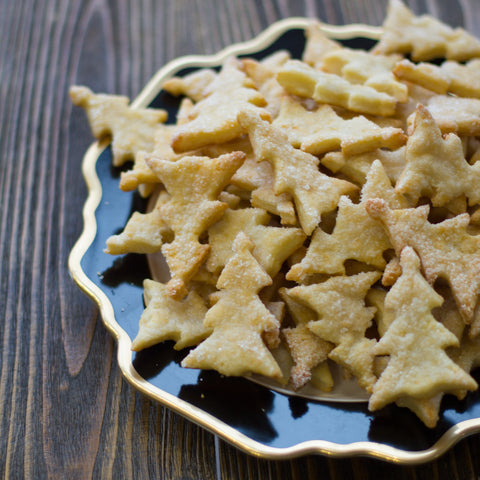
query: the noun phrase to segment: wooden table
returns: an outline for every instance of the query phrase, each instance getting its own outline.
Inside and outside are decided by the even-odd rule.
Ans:
[[[275,20],[291,16],[316,16],[333,25],[358,22],[379,25],[385,14],[387,0],[253,0],[216,2],[212,0],[145,0],[134,2],[123,0],[0,0],[0,292],[0,477],[9,479],[40,478],[272,479],[309,478],[472,479],[480,476],[480,434],[463,440],[437,461],[414,467],[393,465],[372,459],[355,458],[335,459],[317,456],[281,461],[270,461],[249,456],[141,394],[124,381],[116,361],[116,345],[102,324],[97,307],[73,284],[67,269],[67,257],[82,228],[82,208],[87,192],[80,171],[83,154],[93,139],[83,115],[72,107],[67,94],[70,84],[84,84],[98,91],[136,96],[157,69],[179,55],[213,53],[229,44],[252,38]],[[429,12],[454,26],[462,26],[480,37],[480,6],[477,0],[412,0],[407,2],[416,13]]]

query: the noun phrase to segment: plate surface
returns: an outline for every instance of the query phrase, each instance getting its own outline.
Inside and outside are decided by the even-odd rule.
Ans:
[[[411,411],[391,405],[374,414],[368,411],[366,403],[343,403],[314,400],[283,394],[242,378],[229,378],[212,371],[201,371],[181,368],[179,364],[188,351],[176,352],[172,342],[166,342],[137,353],[131,352],[131,341],[137,335],[139,319],[144,308],[142,296],[142,279],[151,277],[146,256],[131,254],[115,258],[102,252],[108,237],[121,231],[134,210],[146,211],[147,202],[135,193],[126,193],[119,190],[120,170],[112,166],[111,150],[105,141],[92,145],[84,157],[83,172],[90,193],[84,208],[84,231],[71,252],[69,263],[70,272],[79,286],[97,302],[105,325],[118,342],[118,361],[125,378],[139,390],[247,452],[261,457],[283,459],[311,453],[320,453],[338,456],[366,455],[386,460],[411,464],[432,460],[442,454],[463,436],[480,431],[480,392],[470,393],[463,402],[446,397],[442,405],[441,419],[435,429],[427,429]],[[215,55],[183,57],[168,64],[158,72],[132,104],[136,107],[149,105],[166,109],[172,119],[180,101],[160,89],[163,80],[173,75],[181,75],[204,66],[217,67],[230,55],[247,55],[259,59],[279,49],[288,49],[294,58],[300,58],[305,44],[304,31],[309,19],[295,18],[276,23],[252,41],[234,45]],[[370,48],[381,31],[377,28],[357,25],[337,27],[324,25],[325,33],[352,48]]]

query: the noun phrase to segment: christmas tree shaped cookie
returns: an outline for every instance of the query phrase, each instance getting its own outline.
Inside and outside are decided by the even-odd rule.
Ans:
[[[138,333],[132,344],[132,350],[138,351],[166,340],[172,340],[176,342],[174,348],[179,350],[189,346],[196,345],[210,334],[211,330],[205,327],[203,323],[207,308],[201,296],[193,290],[189,292],[186,298],[181,301],[174,300],[168,294],[168,290],[166,285],[146,278],[144,282],[144,296],[146,307],[140,319]]]
[[[210,249],[209,245],[200,243],[199,236],[211,225],[221,217],[227,207],[226,203],[221,202],[217,198],[231,177],[243,162],[245,156],[244,152],[233,152],[214,159],[208,157],[186,156],[175,162],[160,159],[153,156],[148,159],[148,164],[161,180],[170,196],[170,200],[161,205],[160,210],[163,221],[174,232],[174,238],[172,242],[163,244],[161,250],[165,257],[170,270],[171,279],[168,283],[170,295],[178,300],[186,296],[188,283],[205,259]]]
[[[170,146],[171,140],[175,126],[170,124],[162,124],[157,127],[155,132],[153,150],[148,152],[144,151],[140,151],[135,154],[134,161],[132,168],[126,171],[122,171],[120,175],[120,189],[124,191],[131,191],[138,188],[142,196],[148,196],[155,187],[160,181],[153,171],[148,166],[147,161],[147,157],[151,155],[168,160],[176,160],[180,158],[180,155],[174,153]],[[145,189],[148,195],[143,195]]]
[[[282,100],[281,107],[278,117],[273,122],[276,126],[286,131],[293,146],[315,155],[319,155],[329,151],[340,149],[346,155],[360,154],[378,148],[396,149],[405,144],[407,138],[401,129],[392,127],[382,128],[365,117],[360,115],[350,119],[342,119],[330,105],[322,104],[315,110],[308,110],[299,102],[288,96]]]
[[[422,63],[416,64],[404,59],[397,63],[393,72],[399,78],[416,84],[440,94],[452,93],[461,97],[467,97],[480,98],[480,86],[478,83],[478,76],[480,72],[480,59],[474,59],[464,64],[452,61],[446,61],[440,66],[428,63]]]
[[[381,272],[366,272],[351,276],[338,276],[332,277],[322,283],[295,287],[288,290],[288,295],[293,299],[316,311],[318,319],[308,323],[309,329],[322,339],[335,344],[335,348],[330,352],[329,357],[352,373],[358,380],[360,385],[369,392],[376,380],[373,370],[374,355],[373,350],[376,340],[365,338],[365,332],[371,324],[375,311],[375,307],[366,307],[364,299],[369,289],[381,276]]]
[[[203,99],[210,94],[209,87],[213,81],[215,81],[217,74],[213,69],[206,68],[195,71],[182,77],[173,77],[165,81],[162,85],[163,89],[176,96],[184,95],[197,102]]]
[[[271,277],[275,276],[279,271],[284,261],[303,244],[306,237],[302,230],[298,228],[286,228],[269,226],[270,216],[265,210],[254,208],[247,208],[236,210],[228,209],[220,220],[210,227],[208,232],[211,249],[206,266],[212,272],[219,272],[227,262],[232,254],[232,243],[240,231],[244,231],[255,244],[253,254],[260,264]]]
[[[270,118],[269,113],[261,107],[266,106],[266,101],[256,88],[253,82],[244,72],[240,61],[231,56],[224,64],[221,71],[204,91],[205,97],[194,105],[184,122],[178,126],[172,140],[172,145],[175,151],[182,152],[199,148],[213,143],[217,144],[226,142],[241,136],[243,132],[237,120],[237,115],[242,111],[253,111],[265,118]]]
[[[281,370],[265,343],[264,335],[280,330],[278,320],[266,307],[260,299],[257,293],[264,287],[271,284],[272,280],[260,266],[252,254],[254,243],[242,232],[236,237],[233,247],[235,253],[230,259],[218,279],[217,286],[221,291],[218,301],[208,310],[204,322],[204,327],[213,329],[213,333],[204,341],[188,354],[182,362],[182,366],[191,368],[214,369],[225,375],[242,375],[250,373],[256,373],[270,377],[281,378],[282,374]]]
[[[464,61],[480,55],[480,41],[460,27],[454,29],[428,14],[417,16],[400,0],[390,0],[386,18],[383,23],[383,30],[379,43],[374,47],[373,52],[385,54],[394,53],[410,54],[414,61],[422,61],[443,58],[460,61]]]
[[[169,195],[164,191],[159,193],[154,209],[150,212],[146,213],[134,212],[126,224],[124,229],[120,234],[111,236],[107,239],[105,252],[113,255],[117,255],[129,253],[154,253],[160,251],[162,244],[170,239],[171,235],[171,231],[165,223],[161,211],[162,205],[169,201]]]
[[[433,224],[428,221],[429,209],[428,205],[406,209],[391,210],[383,199],[375,198],[366,201],[366,207],[369,214],[374,218],[379,219],[382,223],[398,256],[405,246],[412,246],[419,256],[422,264],[423,271],[428,282],[433,285],[437,278],[443,278],[447,280],[452,289],[453,294],[464,320],[468,323],[472,321],[475,307],[480,289],[480,237],[469,234],[467,230],[470,218],[468,214],[462,214],[439,223]]]
[[[257,162],[251,146],[248,137],[244,137],[244,141],[248,144],[240,149],[245,152],[247,156],[243,164],[231,179],[230,184],[235,186],[250,193],[251,206],[261,208],[280,217],[281,223],[285,225],[295,225],[297,221],[293,204],[290,195],[286,193],[275,195],[274,188],[274,174],[272,166],[268,161],[263,161]]]
[[[374,160],[380,160],[388,176],[392,181],[395,184],[404,168],[405,164],[405,146],[391,152],[391,150],[377,149],[357,155],[345,155],[340,151],[329,152],[321,158],[321,164],[328,168],[334,174],[339,174],[356,183],[362,185],[365,183],[368,172]]]
[[[276,75],[279,69],[290,57],[290,53],[285,50],[280,50],[260,61],[249,58],[242,60],[243,66],[248,76],[254,81],[255,85],[259,91],[264,97],[267,103],[265,108],[271,115],[274,119],[278,113],[281,101],[285,94],[284,89],[280,86],[276,80]]]
[[[135,157],[136,153],[140,151],[150,152],[153,148],[156,129],[159,125],[166,121],[167,117],[166,111],[160,109],[140,108],[136,109],[129,107],[129,99],[123,96],[102,94],[95,94],[87,87],[75,86],[70,88],[70,96],[74,104],[85,109],[94,136],[98,139],[108,135],[112,136],[113,165],[118,166]]]
[[[434,119],[442,134],[454,133],[459,136],[480,136],[480,98],[467,98],[450,95],[438,95],[432,94],[421,102],[428,110]],[[412,132],[415,118],[414,112],[410,112],[409,116],[406,118],[408,134]]]
[[[323,58],[329,53],[341,49],[342,47],[340,43],[326,36],[323,30],[323,25],[318,21],[312,19],[311,23],[307,26],[305,31],[306,41],[305,47],[302,56],[302,61],[316,69],[321,69],[323,64]]]
[[[444,139],[438,126],[429,111],[420,104],[416,110],[413,133],[408,140],[406,150],[406,165],[395,187],[398,192],[409,196],[415,204],[421,196],[430,196],[433,206],[444,206],[449,202],[463,195],[467,197],[471,206],[480,202],[480,167],[476,165],[471,165],[465,160],[462,141],[456,134],[448,134]]]
[[[437,294],[420,273],[420,261],[412,247],[405,247],[402,251],[400,259],[402,270],[402,274],[385,298],[385,312],[392,312],[394,319],[374,349],[376,355],[389,355],[389,363],[374,386],[369,403],[369,409],[374,411],[405,397],[412,397],[416,399],[431,399],[441,392],[455,392],[461,390],[475,390],[477,385],[473,378],[449,358],[445,351],[447,347],[458,346],[458,338],[433,317],[431,310],[443,304],[443,298]]]
[[[328,176],[319,171],[318,166],[319,160],[315,156],[294,148],[290,143],[286,134],[279,128],[262,119],[257,115],[244,111],[239,117],[239,121],[249,135],[257,161],[267,160],[272,164],[274,172],[274,189],[276,194],[287,193],[292,196],[297,212],[299,223],[307,235],[311,234],[320,221],[322,213],[332,212],[336,208],[340,196],[355,192],[358,188],[349,182]]]
[[[294,363],[290,372],[290,382],[294,390],[298,390],[311,381],[319,388],[325,391],[330,391],[333,387],[333,379],[328,366],[326,362],[328,355],[335,346],[331,343],[326,341],[316,335],[307,327],[311,321],[315,321],[317,316],[315,311],[292,299],[289,294],[289,290],[283,287],[279,291],[280,296],[285,303],[291,316],[295,326],[282,329],[282,334]]]
[[[287,274],[287,279],[299,282],[310,274],[319,273],[334,274],[345,273],[345,261],[351,259],[372,265],[380,269],[385,267],[384,251],[392,247],[390,242],[382,227],[381,223],[369,217],[365,204],[366,200],[370,198],[384,198],[391,208],[404,208],[408,206],[407,201],[399,194],[395,192],[380,162],[376,160],[372,165],[361,193],[361,200],[360,204],[354,204],[346,197],[340,197],[339,206],[335,227],[332,233],[328,234],[319,227],[315,231],[306,254],[300,263],[294,265]]]
[[[408,86],[400,82],[394,75],[392,71],[397,61],[402,57],[398,55],[382,55],[378,54],[374,55],[367,51],[345,48],[341,48],[327,53],[323,59],[322,69],[327,72],[336,74],[341,76],[350,82],[356,84],[362,84],[373,88],[378,91],[383,92],[394,97],[400,102],[406,102],[408,98]]]

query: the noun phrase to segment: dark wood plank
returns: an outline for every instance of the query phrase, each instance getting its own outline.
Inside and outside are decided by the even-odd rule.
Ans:
[[[68,475],[78,478],[119,478],[118,471],[132,478],[134,471],[141,478],[159,478],[168,471],[168,478],[195,477],[214,478],[215,470],[213,436],[140,395],[124,382],[116,365],[114,342],[101,324],[96,307],[73,284],[67,273],[67,256],[82,227],[81,210],[86,194],[85,186],[79,175],[83,153],[92,139],[83,118],[74,115],[66,93],[70,84],[84,82],[98,90],[136,94],[157,68],[153,61],[142,63],[142,68],[132,69],[133,59],[144,58],[141,49],[145,47],[151,56],[160,40],[153,34],[141,41],[135,36],[139,26],[127,22],[130,13],[125,5],[58,2],[48,2],[40,8],[33,2],[20,2],[14,10],[2,2],[2,126],[2,205],[9,215],[2,215],[2,290],[5,300],[1,305],[6,321],[2,328],[1,425],[1,476],[7,478],[62,478]],[[125,44],[123,32],[130,28],[131,35]],[[145,20],[137,8],[137,21]]]
[[[217,450],[213,435],[138,393],[122,377],[116,361],[116,346],[100,320],[97,308],[70,280],[67,269],[67,257],[82,228],[81,212],[87,189],[79,175],[82,157],[92,139],[83,116],[71,106],[67,93],[69,85],[82,82],[95,90],[135,96],[158,68],[178,55],[215,52],[231,43],[250,39],[274,21],[290,16],[315,16],[334,24],[357,22],[380,24],[385,14],[387,0],[305,0],[229,1],[108,0],[68,2],[57,0],[0,0],[0,292],[0,478],[123,478],[216,479],[218,471],[223,479],[388,478],[396,479],[475,478],[480,474],[480,436],[463,440],[439,460],[417,467],[395,466],[370,459],[335,459],[313,456],[293,460],[273,461],[254,458],[220,441]],[[417,13],[430,12],[453,25],[462,25],[480,37],[480,12],[476,0],[412,0],[407,2]]]

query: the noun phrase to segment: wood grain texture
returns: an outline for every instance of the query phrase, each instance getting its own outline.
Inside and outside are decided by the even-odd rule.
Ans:
[[[291,16],[316,16],[327,22],[337,24],[361,22],[379,25],[386,12],[386,0],[243,0],[172,0],[75,0],[0,0],[0,467],[0,478],[17,479],[67,478],[238,479],[345,479],[389,478],[394,479],[474,479],[480,475],[480,436],[465,439],[439,460],[417,467],[396,466],[369,459],[334,459],[316,456],[289,461],[266,461],[246,455],[135,391],[122,377],[116,362],[116,346],[100,320],[96,306],[72,283],[67,270],[67,257],[82,228],[81,212],[87,191],[80,174],[82,157],[92,139],[84,117],[71,106],[67,93],[71,84],[87,84],[91,89],[135,97],[157,69],[178,55],[215,52],[231,43],[250,39],[276,20]],[[412,0],[407,2],[416,13],[430,12],[454,26],[461,25],[480,37],[480,10],[477,0]]]

